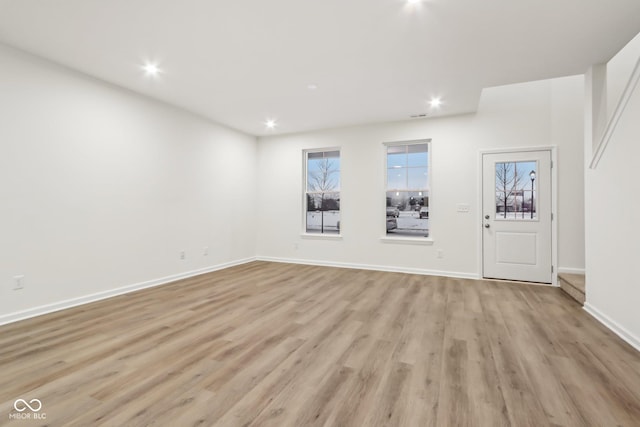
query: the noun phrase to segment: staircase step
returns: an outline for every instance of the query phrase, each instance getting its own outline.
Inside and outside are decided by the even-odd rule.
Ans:
[[[585,275],[577,274],[562,273],[558,275],[561,289],[578,302],[583,305],[585,301]]]

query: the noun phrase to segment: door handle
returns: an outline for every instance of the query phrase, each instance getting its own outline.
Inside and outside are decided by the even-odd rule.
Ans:
[[[484,227],[486,228],[490,228],[490,224],[485,224]]]

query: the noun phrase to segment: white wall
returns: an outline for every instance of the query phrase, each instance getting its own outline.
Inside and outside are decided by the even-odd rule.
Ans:
[[[584,273],[585,265],[585,235],[584,160],[583,148],[577,146],[576,141],[582,141],[584,137],[584,117],[583,113],[584,97],[584,77],[565,79],[557,79],[552,81],[551,123],[551,138],[552,144],[558,147],[557,159],[558,177],[558,206],[557,213],[559,268],[559,272]]]
[[[0,118],[0,200],[0,323],[37,312],[39,308],[116,292],[120,288],[158,281],[257,256],[279,259],[348,264],[476,277],[479,272],[479,150],[487,149],[557,145],[559,161],[559,268],[584,269],[582,194],[582,76],[485,89],[477,114],[434,119],[363,126],[259,139],[232,131],[185,112],[120,89],[12,49],[0,45]],[[431,138],[433,162],[431,216],[432,246],[380,242],[385,226],[379,215],[384,206],[382,142]],[[342,146],[342,241],[302,238],[302,149]],[[25,275],[25,290],[11,291],[15,275]],[[470,214],[455,212],[458,202],[471,205]],[[181,249],[187,252],[187,260],[178,260]],[[444,251],[444,259],[436,258],[438,248]],[[211,248],[208,257],[203,255],[204,246]]]
[[[640,350],[640,316],[637,309],[640,298],[640,282],[637,267],[640,256],[640,227],[638,223],[640,208],[640,186],[636,177],[640,155],[640,122],[640,84],[634,91],[606,149],[596,167],[586,171],[586,242],[586,307],[589,311]],[[630,43],[619,55],[625,63],[634,62],[640,58],[640,43]],[[607,70],[608,87],[625,87],[629,77],[629,73],[615,72],[611,73]],[[612,62],[619,63],[617,56]],[[590,145],[591,141],[585,141],[585,145]],[[588,165],[592,158],[586,158]],[[610,104],[615,106],[617,101]]]
[[[0,323],[18,317],[17,312],[108,291],[122,287],[245,259],[255,255],[255,212],[252,208],[256,181],[256,139],[214,124],[180,110],[117,88],[0,45],[0,314]],[[11,290],[14,275],[24,275],[25,289],[18,291]],[[186,250],[187,260],[179,261],[179,250]],[[203,247],[209,247],[209,256],[203,256]]]
[[[611,116],[616,107],[634,68],[638,60],[638,54],[640,51],[640,34],[634,38],[606,64],[606,72],[607,78],[606,82],[607,98],[607,106],[608,116]]]
[[[258,143],[259,161],[258,203],[260,212],[257,255],[264,258],[313,262],[357,264],[382,268],[429,271],[462,276],[477,276],[479,272],[479,215],[478,208],[479,150],[486,149],[558,145],[559,160],[559,192],[563,210],[559,215],[559,266],[575,269],[584,269],[583,223],[583,116],[583,80],[581,76],[485,89],[477,114],[444,118],[371,125],[282,136],[260,138]],[[430,203],[432,246],[381,242],[380,238],[384,233],[384,217],[380,217],[384,206],[382,142],[432,138],[432,197]],[[342,241],[302,238],[302,150],[334,146],[342,147],[341,177]],[[455,212],[458,202],[471,205],[471,212],[467,214]],[[437,249],[444,250],[444,258],[437,259]]]

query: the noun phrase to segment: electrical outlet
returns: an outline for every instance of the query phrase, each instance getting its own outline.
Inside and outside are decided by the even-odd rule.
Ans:
[[[13,277],[13,290],[20,290],[24,288],[24,275],[18,275]]]
[[[438,249],[437,254],[437,258],[442,259],[444,257],[444,253],[442,249]]]
[[[179,259],[181,260],[185,260],[186,258],[186,251],[183,250],[179,252]]]
[[[208,256],[209,254],[209,247],[204,247],[203,254],[204,256]]]

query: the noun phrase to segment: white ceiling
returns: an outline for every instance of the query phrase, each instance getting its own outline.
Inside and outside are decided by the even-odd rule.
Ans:
[[[93,76],[183,108],[253,135],[285,133],[363,123],[408,119],[411,114],[446,115],[475,111],[483,87],[584,73],[590,64],[607,61],[640,31],[640,0],[424,0],[415,6],[401,0],[0,0],[0,41],[76,69]],[[157,61],[164,72],[158,80],[146,78],[141,68],[145,60]],[[444,104],[439,110],[432,110],[427,102],[433,95],[442,97]],[[277,119],[276,130],[265,129],[266,119]],[[309,83],[318,85],[317,90],[308,90]]]

